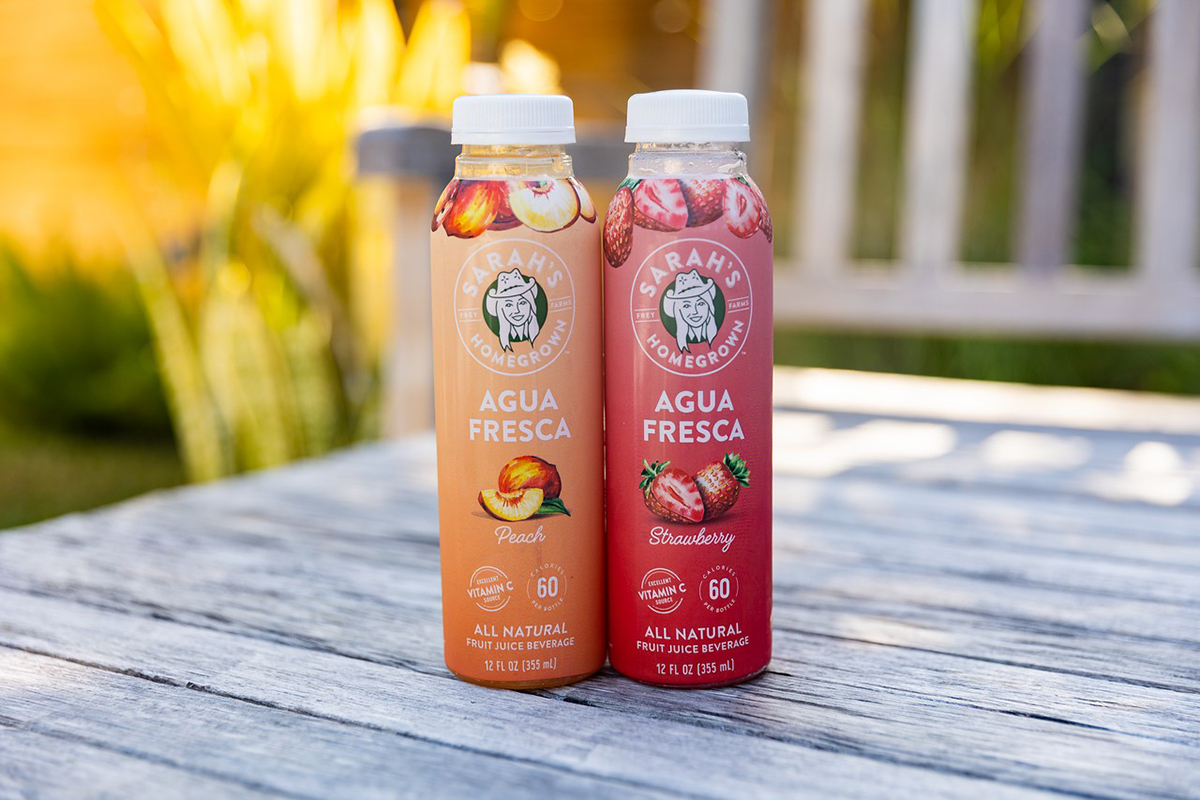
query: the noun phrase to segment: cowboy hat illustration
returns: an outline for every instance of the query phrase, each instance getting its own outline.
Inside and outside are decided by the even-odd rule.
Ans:
[[[675,321],[676,329],[675,336],[678,350],[690,352],[689,342],[705,342],[711,345],[717,334],[718,328],[715,316],[716,285],[713,279],[702,276],[694,269],[678,276],[671,287],[665,292],[662,304],[662,312]]]
[[[498,320],[497,334],[503,350],[512,350],[511,342],[528,341],[532,345],[540,331],[536,302],[540,289],[536,280],[523,275],[515,268],[510,271],[499,273],[495,285],[486,292],[485,305],[487,312]]]

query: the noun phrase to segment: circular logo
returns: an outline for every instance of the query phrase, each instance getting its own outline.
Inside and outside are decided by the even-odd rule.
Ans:
[[[748,335],[752,317],[752,291],[745,265],[735,252],[725,245],[706,239],[688,238],[671,241],[652,251],[640,265],[634,277],[631,294],[631,317],[635,337],[645,355],[659,367],[673,374],[687,377],[708,375],[720,371],[741,352]]]
[[[495,612],[504,608],[511,599],[514,588],[512,582],[503,571],[498,568],[490,566],[482,566],[475,570],[469,581],[468,596],[475,601],[476,605],[484,611]]]
[[[571,276],[562,259],[544,244],[525,239],[510,238],[486,244],[471,253],[461,267],[455,290],[455,318],[460,340],[476,362],[493,372],[506,375],[526,375],[538,372],[553,363],[566,347],[573,327],[575,298]]]
[[[547,563],[539,566],[533,570],[527,583],[527,593],[533,605],[540,610],[549,611],[561,606],[565,598],[567,583],[567,576],[563,569],[556,564]]]
[[[654,568],[647,572],[642,579],[638,594],[639,598],[652,611],[662,614],[668,614],[679,608],[683,602],[686,591],[686,586],[676,573],[666,568]]]
[[[711,612],[720,613],[726,611],[735,604],[739,591],[739,583],[736,571],[726,565],[717,565],[707,570],[703,575],[699,584],[699,592],[701,601],[705,608]]]

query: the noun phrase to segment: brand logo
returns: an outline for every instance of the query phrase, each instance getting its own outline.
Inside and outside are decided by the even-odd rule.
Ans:
[[[731,249],[717,242],[704,239],[682,239],[668,243],[651,252],[640,266],[634,278],[631,299],[631,316],[636,338],[646,356],[664,370],[680,376],[701,376],[718,372],[740,353],[748,334],[752,316],[752,293],[745,265]]]
[[[458,277],[455,298],[455,312],[457,328],[462,343],[477,362],[492,372],[508,375],[524,375],[536,373],[552,363],[564,350],[573,326],[575,301],[571,277],[563,261],[554,251],[539,243],[522,239],[507,239],[485,245],[472,253],[463,264]]]

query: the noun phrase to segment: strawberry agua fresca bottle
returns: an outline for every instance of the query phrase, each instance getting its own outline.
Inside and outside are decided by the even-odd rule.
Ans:
[[[483,685],[521,689],[563,685],[597,672],[605,660],[600,252],[596,211],[584,187],[575,180],[564,145],[574,141],[572,103],[566,96],[464,96],[454,102],[452,141],[463,146],[454,177],[437,202],[432,222],[432,286],[440,544],[445,662],[457,676]]]
[[[610,662],[617,671],[643,682],[676,687],[709,687],[738,683],[761,673],[770,661],[772,590],[771,554],[772,222],[761,193],[746,173],[745,158],[735,143],[749,140],[746,98],[738,94],[688,90],[635,95],[629,99],[626,141],[636,143],[627,179],[621,183],[609,207],[603,231],[605,319],[606,439]]]

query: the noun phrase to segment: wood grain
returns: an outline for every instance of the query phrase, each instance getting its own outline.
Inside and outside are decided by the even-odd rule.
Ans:
[[[608,671],[573,687],[530,693],[497,693],[452,680],[442,664],[432,437],[366,447],[237,480],[155,495],[0,536],[0,793],[125,795],[447,796],[585,794],[589,796],[990,796],[1200,797],[1200,532],[1191,492],[1174,505],[1110,499],[1085,477],[1119,473],[1124,453],[1148,433],[871,417],[829,409],[779,412],[826,419],[779,426],[776,524],[775,659],[763,679],[722,691],[674,693],[634,684]],[[1004,432],[1083,440],[1087,458],[1056,469],[994,464],[986,442]],[[1200,436],[1163,434],[1182,456],[1176,469],[1159,477],[1193,482]],[[906,424],[945,426],[950,449],[934,453]]]

